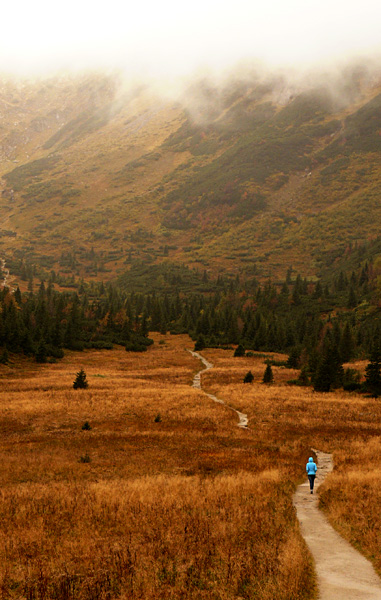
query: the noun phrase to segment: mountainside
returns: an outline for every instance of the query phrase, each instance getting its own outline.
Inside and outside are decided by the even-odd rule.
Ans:
[[[34,274],[41,278],[54,271],[64,285],[74,278],[105,280],[116,278],[124,285],[153,266],[163,273],[172,263],[210,272],[211,276],[227,273],[264,278],[283,278],[290,266],[309,278],[320,277],[331,264],[356,245],[363,245],[378,236],[381,219],[380,185],[381,171],[381,79],[358,67],[326,83],[290,84],[286,78],[254,75],[217,85],[206,81],[195,82],[173,101],[145,86],[127,86],[117,78],[91,75],[74,79],[64,78],[33,82],[3,82],[0,88],[0,149],[2,182],[0,204],[0,258],[5,258],[15,280],[27,280]]]

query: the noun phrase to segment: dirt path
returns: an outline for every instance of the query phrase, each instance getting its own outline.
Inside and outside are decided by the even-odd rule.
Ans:
[[[318,498],[316,494],[311,495],[308,482],[299,485],[294,496],[294,503],[303,535],[314,559],[318,582],[319,592],[319,600],[381,600],[381,581],[370,562],[358,552],[333,529],[323,514],[318,508]],[[198,372],[193,379],[193,387],[201,390],[211,399],[226,406],[237,414],[239,419],[238,426],[244,428],[248,428],[248,416],[227,405],[215,396],[204,391],[201,384],[201,375],[208,370],[213,368],[213,364],[206,360],[201,354],[188,350],[192,355],[202,361],[205,368]],[[315,492],[333,468],[332,455],[314,449],[317,456],[318,464],[318,470],[315,486]]]
[[[212,368],[213,368],[213,364],[206,360],[203,356],[196,352],[189,350],[192,356],[201,360],[205,368],[200,371],[194,376],[192,386],[203,391],[209,398],[218,403],[224,405],[231,410],[237,414],[239,420],[238,425],[239,427],[247,429],[248,427],[248,419],[247,415],[229,406],[222,400],[218,398],[212,394],[208,393],[204,390],[201,385],[201,375],[205,372]]]
[[[314,558],[318,582],[320,600],[381,600],[381,581],[370,562],[358,552],[333,529],[318,507],[318,498],[316,494],[310,494],[308,481],[299,486],[294,496],[294,502],[301,527],[301,531]],[[332,455],[314,450],[317,456],[318,466],[315,489],[322,483],[325,477],[332,469]]]

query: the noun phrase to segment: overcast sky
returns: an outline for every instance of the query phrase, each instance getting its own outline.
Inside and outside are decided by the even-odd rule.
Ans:
[[[226,68],[241,60],[254,59],[278,66],[287,65],[302,66],[373,54],[381,54],[381,0],[324,0],[318,1],[302,0],[233,0],[229,1],[197,0],[188,3],[181,0],[136,0],[132,1],[106,0],[19,0],[6,2],[1,11],[0,58],[0,70],[25,74],[58,70],[106,67],[124,68],[132,74],[169,75],[185,74],[206,66],[213,69]]]

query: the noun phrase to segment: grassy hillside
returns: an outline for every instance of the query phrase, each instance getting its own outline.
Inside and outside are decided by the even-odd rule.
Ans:
[[[0,255],[34,265],[35,276],[46,278],[53,269],[69,282],[78,278],[106,280],[120,276],[133,280],[126,272],[172,263],[217,273],[255,273],[260,277],[284,277],[289,265],[309,277],[320,276],[326,252],[342,252],[349,244],[363,243],[377,236],[380,213],[381,86],[363,70],[356,69],[326,87],[319,85],[295,88],[284,78],[252,76],[244,80],[232,80],[219,87],[203,81],[192,84],[177,101],[164,99],[145,86],[128,87],[115,78],[91,75],[75,79],[55,79],[38,82],[4,82],[0,89],[0,104],[3,118],[0,141],[2,183],[0,229]],[[12,274],[20,281],[20,271]]]

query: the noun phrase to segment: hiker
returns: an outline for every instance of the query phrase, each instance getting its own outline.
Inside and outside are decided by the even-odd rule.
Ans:
[[[317,466],[314,461],[312,457],[310,457],[308,462],[306,465],[306,469],[310,485],[310,493],[313,494],[314,483],[317,470]]]

